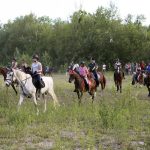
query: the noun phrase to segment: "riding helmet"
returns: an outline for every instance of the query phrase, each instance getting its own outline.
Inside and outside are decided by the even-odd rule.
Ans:
[[[32,58],[35,59],[39,60],[39,57],[36,53],[35,56],[34,54]]]

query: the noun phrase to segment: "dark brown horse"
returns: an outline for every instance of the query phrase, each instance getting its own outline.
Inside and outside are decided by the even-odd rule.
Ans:
[[[150,97],[150,73],[147,73],[146,77],[144,79],[144,85],[146,85],[149,93],[148,92],[148,97]]]
[[[8,69],[4,67],[0,67],[0,74],[2,74],[4,78],[4,82],[6,79],[7,73],[9,70]],[[14,90],[17,96],[17,91],[14,85],[15,84],[11,84],[11,85]]]
[[[69,75],[69,80],[70,84],[73,80],[75,80],[74,85],[75,83],[75,90],[78,96],[79,101],[79,105],[81,103],[81,99],[83,95],[84,92],[88,92],[87,91],[86,85],[84,80],[79,74],[72,70],[70,70],[69,73],[70,77]],[[92,103],[94,100],[96,90],[96,86],[97,88],[95,80],[93,78],[89,78],[89,91],[90,91],[89,93],[92,97]]]
[[[118,67],[116,71],[114,73],[114,81],[117,88],[117,91],[120,91],[121,94],[122,91],[122,81],[124,77],[124,73],[120,70],[120,67]]]

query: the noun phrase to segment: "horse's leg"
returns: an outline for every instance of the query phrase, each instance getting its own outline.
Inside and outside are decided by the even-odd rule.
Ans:
[[[148,97],[150,97],[150,86],[147,85],[148,93],[149,91]]]
[[[32,94],[34,104],[37,110],[37,116],[39,114],[39,110],[37,106],[36,93],[34,94]]]
[[[61,105],[59,103],[57,97],[53,89],[51,89],[47,92],[52,96],[54,103],[54,107],[56,107],[56,105],[59,106]]]
[[[79,91],[79,93],[79,106],[81,103],[81,99],[83,95],[83,92],[81,92],[81,96]]]
[[[101,86],[101,94],[100,92],[101,96],[103,96],[103,93],[105,86],[103,82],[100,82]],[[96,91],[95,92],[96,94]]]
[[[117,89],[117,93],[119,91],[119,87],[118,83],[116,83]]]
[[[46,99],[44,94],[42,94],[42,97],[44,101],[44,111],[43,112],[45,113],[47,109],[47,104],[46,106],[47,102],[47,99]]]
[[[79,100],[80,98],[80,94],[78,90],[77,89],[77,94]]]
[[[99,81],[99,82],[101,85],[101,89],[103,92],[104,88],[104,84],[103,81]]]
[[[16,96],[18,92],[17,91],[14,85],[15,84],[11,84],[12,87],[16,94]]]
[[[122,93],[122,83],[120,83],[120,93]]]
[[[95,91],[94,90],[91,92],[92,96],[92,104],[93,104],[95,96],[94,93],[95,95]]]
[[[18,104],[18,112],[19,110],[21,105],[24,99],[24,95],[22,94],[20,94],[20,98]]]
[[[47,109],[47,100],[48,99],[44,98],[44,111],[43,112],[45,113]]]

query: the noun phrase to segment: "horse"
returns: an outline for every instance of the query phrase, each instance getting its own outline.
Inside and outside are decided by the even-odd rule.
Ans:
[[[68,75],[70,70],[72,70],[76,72],[77,73],[79,73],[79,64],[77,62],[76,64],[72,64],[68,66],[66,73],[66,77]]]
[[[81,104],[81,99],[83,95],[84,92],[87,92],[87,90],[85,82],[83,78],[77,73],[73,70],[70,70],[69,73],[69,83],[70,83],[74,80],[75,80],[74,85],[75,83],[75,91],[77,94],[79,100],[79,104]],[[90,91],[89,93],[92,97],[92,104],[93,102],[95,97],[96,91],[96,86],[97,88],[95,80],[93,78],[89,78],[89,87]]]
[[[99,72],[97,72],[98,77],[98,81],[100,85],[101,83],[101,90],[103,91],[105,89],[106,85],[106,79],[103,73]],[[96,83],[96,80],[92,72],[90,72],[90,76],[95,80]],[[97,86],[98,86],[98,85],[97,84]]]
[[[20,70],[16,69],[12,69],[11,71],[7,72],[7,76],[5,80],[5,84],[8,86],[12,84],[14,80],[17,80],[19,84],[20,88],[20,96],[18,104],[18,109],[19,109],[25,97],[32,98],[33,98],[33,101],[37,110],[37,115],[39,114],[39,110],[37,106],[36,91],[36,89],[32,82],[32,78],[30,74],[27,74]],[[54,106],[59,105],[59,103],[55,94],[53,87],[53,79],[51,77],[47,77],[43,76],[42,78],[45,84],[45,87],[40,90],[40,93],[43,95],[44,103],[45,101],[44,106],[44,112],[45,112],[47,108],[46,103],[46,98],[45,100],[44,95],[45,93],[49,93],[49,95],[51,95],[54,101]]]
[[[7,72],[10,70],[8,68],[0,67],[0,74],[2,74],[4,78],[4,82],[5,81],[7,74]],[[11,85],[17,96],[18,93],[14,85],[15,83],[14,81]]]
[[[146,77],[144,79],[144,86],[145,84],[147,88],[149,93],[148,96],[149,98],[150,96],[150,73],[147,73]]]
[[[132,85],[136,85],[137,88],[137,83],[138,85],[139,83],[140,87],[144,84],[144,73],[142,72],[140,72],[138,76],[135,72],[133,75],[132,80]]]
[[[124,73],[120,70],[120,67],[117,67],[117,69],[114,73],[114,79],[115,85],[117,88],[117,93],[119,90],[121,94],[122,92],[122,81],[124,77]]]

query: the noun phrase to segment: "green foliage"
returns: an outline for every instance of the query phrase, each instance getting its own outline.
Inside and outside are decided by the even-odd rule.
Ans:
[[[137,112],[136,112],[138,108],[136,104],[136,100],[133,98],[130,99],[124,99],[116,102],[114,106],[106,106],[106,104],[102,105],[99,112],[101,121],[103,127],[107,129],[125,130],[132,128],[131,127],[131,125],[133,120],[133,118],[136,124],[140,123],[135,121],[137,121],[136,118]],[[134,129],[136,126],[135,124]],[[136,111],[135,109],[136,107]]]
[[[145,19],[143,15],[137,15],[136,19],[133,18],[132,14],[128,15],[124,21],[119,16],[117,9],[112,3],[109,8],[105,8],[101,7],[97,9],[95,13],[91,14],[85,11],[81,10],[74,12],[69,21],[63,21],[60,19],[52,20],[46,16],[38,17],[33,14],[28,15],[19,17],[14,20],[7,23],[1,26],[0,31],[0,56],[1,64],[7,64],[11,59],[14,55],[19,58],[23,55],[27,55],[31,57],[34,53],[38,53],[40,55],[41,59],[45,65],[50,65],[58,67],[67,64],[73,60],[78,62],[83,59],[86,61],[92,56],[96,59],[98,63],[112,63],[118,56],[123,62],[132,61],[142,60],[149,61],[149,51],[150,41],[149,43],[150,36],[150,32],[149,27],[141,25]]]

